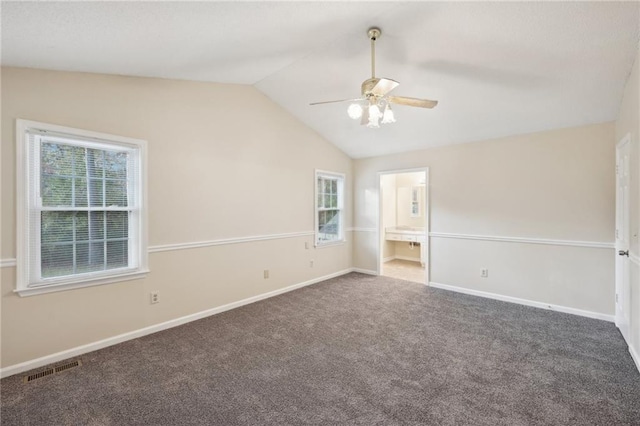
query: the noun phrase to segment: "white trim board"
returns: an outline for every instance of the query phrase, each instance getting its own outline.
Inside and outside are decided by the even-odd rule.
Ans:
[[[194,242],[170,244],[163,245],[149,246],[149,252],[152,253],[158,252],[180,250],[198,248],[214,246],[252,242],[270,240],[308,236],[312,236],[315,235],[314,231],[304,231],[300,232],[275,234],[241,237]]]
[[[476,296],[513,303],[565,313],[612,322],[615,320],[614,315],[605,314],[552,304],[524,299],[477,290],[434,282],[430,282],[428,286],[435,288]]]
[[[301,232],[274,234],[211,240],[195,242],[180,243],[150,246],[148,248],[149,253],[189,249],[231,244],[299,237],[314,235],[314,231],[303,231]],[[569,246],[595,248],[615,248],[614,243],[594,242],[542,239],[511,237],[485,236],[480,235],[462,234],[443,233],[431,232],[428,236],[438,238],[446,238],[491,241],[524,243]],[[0,268],[16,266],[16,258],[7,258],[5,259],[0,259]],[[344,232],[376,232],[375,228],[362,228],[355,227],[351,228],[346,228]],[[631,255],[630,260],[640,266],[640,258],[636,255]]]
[[[314,236],[314,231],[304,231],[300,232],[286,233],[230,238],[182,243],[148,246],[148,252],[151,253],[199,248],[222,245],[234,244],[261,241],[310,236]],[[7,258],[5,259],[0,259],[0,268],[16,266],[16,258]],[[347,228],[345,232],[352,232],[354,228]]]
[[[351,268],[351,271],[354,272],[370,275],[378,276],[377,272],[375,270],[371,270],[358,268]]]
[[[349,229],[355,232],[376,232],[376,229],[374,228],[368,228],[358,227],[354,227]]]
[[[383,259],[383,264],[390,261],[395,260],[402,260],[411,261],[415,262],[420,263],[421,260],[420,257],[397,256],[396,256],[392,256],[384,258]]]
[[[632,358],[639,372],[640,372],[640,357],[633,347],[630,345],[628,345],[628,348]]]
[[[630,252],[629,255],[629,260],[636,265],[640,266],[640,258],[637,254]]]
[[[117,344],[181,325],[227,311],[282,294],[304,287],[353,272],[368,273],[364,270],[350,268],[272,291],[217,307],[146,327],[66,350],[6,367],[0,369],[0,378],[3,378],[41,367]]]
[[[9,258],[5,259],[0,259],[0,268],[9,267],[15,267],[16,265],[16,259],[14,258]]]
[[[520,237],[493,236],[487,235],[466,234],[458,233],[452,233],[430,232],[428,237],[439,238],[459,239],[504,242],[550,245],[567,246],[610,249],[615,248],[615,244],[612,242],[582,241],[576,240],[549,239],[538,238]],[[376,232],[376,228],[368,228],[354,227],[353,230],[360,232]]]
[[[592,248],[601,248],[610,249],[615,248],[615,244],[612,242],[601,242],[581,241],[569,240],[549,239],[517,237],[493,236],[466,234],[430,232],[429,237],[440,238],[460,239],[473,240],[490,241],[534,244],[568,246]]]

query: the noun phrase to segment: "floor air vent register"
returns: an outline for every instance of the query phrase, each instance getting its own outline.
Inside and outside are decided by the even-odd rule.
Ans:
[[[24,377],[23,382],[28,383],[44,377],[45,377],[68,370],[82,365],[82,361],[78,359],[58,366],[52,367],[47,369]]]

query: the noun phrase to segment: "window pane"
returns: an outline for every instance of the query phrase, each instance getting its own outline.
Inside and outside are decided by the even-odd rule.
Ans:
[[[104,239],[104,218],[105,212],[90,212],[89,219],[89,240],[100,240]]]
[[[111,241],[107,243],[107,268],[110,269],[124,267],[128,266],[128,241]]]
[[[71,146],[53,143],[42,143],[40,153],[41,162],[40,169],[42,174],[53,175],[62,175],[69,176],[73,175],[73,147]]]
[[[128,212],[107,212],[107,239],[118,238],[128,238]]]
[[[96,179],[90,179],[90,189],[89,187],[90,193],[90,206],[96,206],[103,207],[103,185],[104,181]]]
[[[331,191],[331,180],[326,179],[325,181],[324,179],[324,193],[329,194]]]
[[[317,204],[318,208],[322,208],[323,206],[323,199],[324,199],[322,194],[318,194],[317,199]]]
[[[75,224],[76,234],[75,241],[85,241],[89,239],[88,224],[88,212],[75,212]]]
[[[104,176],[104,151],[100,150],[92,149],[87,149],[87,164],[90,177],[103,178]]]
[[[328,207],[327,208],[331,206],[331,195],[324,195],[324,207]]]
[[[41,240],[43,244],[62,242],[68,242],[73,241],[73,220],[74,212],[43,211],[41,214]]]
[[[73,161],[74,175],[78,177],[86,177],[86,149],[82,147],[73,147],[73,154],[74,156]]]
[[[321,195],[323,193],[324,185],[323,180],[322,178],[318,178],[317,181],[317,191],[318,195]]]
[[[76,249],[77,261],[76,259],[77,266],[76,273],[83,273],[99,271],[105,269],[104,263],[105,259],[104,254],[104,242],[91,242],[89,243],[78,243]]]
[[[75,207],[88,207],[87,190],[87,179],[83,177],[79,178],[77,176],[74,180],[75,185],[74,189],[74,193]]]
[[[337,194],[337,180],[332,180],[331,183],[331,190],[332,194]]]
[[[43,244],[41,252],[41,265],[42,277],[46,278],[73,274],[73,244],[51,245]]]
[[[116,152],[104,151],[104,160],[105,178],[126,179],[127,153],[123,152]]]
[[[106,189],[105,187],[106,197],[106,206],[127,206],[127,184],[126,180],[105,180]]]
[[[336,208],[337,208],[337,198],[338,198],[336,194],[332,195],[331,196],[331,206],[329,207]]]
[[[72,206],[73,182],[72,178],[47,175],[43,175],[41,181],[41,194],[43,206],[47,207],[60,206]]]

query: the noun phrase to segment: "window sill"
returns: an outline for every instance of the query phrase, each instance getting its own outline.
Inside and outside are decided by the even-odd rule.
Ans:
[[[13,291],[22,297],[69,290],[100,285],[108,284],[117,282],[133,280],[145,278],[149,271],[148,269],[103,277],[99,277],[88,280],[61,283],[24,288],[20,288]]]
[[[329,242],[317,243],[315,244],[315,248],[319,249],[324,248],[343,245],[346,243],[346,238],[341,240]]]

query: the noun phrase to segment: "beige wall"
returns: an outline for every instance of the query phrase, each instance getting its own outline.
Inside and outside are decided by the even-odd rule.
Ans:
[[[530,238],[550,240],[613,243],[615,187],[615,139],[613,122],[574,128],[564,129],[394,155],[358,160],[354,162],[354,224],[360,230],[354,238],[354,266],[363,269],[376,270],[376,234],[366,230],[376,228],[377,172],[392,169],[429,167],[430,217],[431,233]],[[431,280],[438,283],[521,298],[609,315],[613,314],[614,282],[613,248],[592,248],[503,242],[475,241],[440,236],[431,238]],[[489,268],[489,278],[480,278],[480,268]]]
[[[630,252],[631,298],[630,302],[631,310],[630,345],[636,357],[636,362],[640,362],[640,247],[639,243],[640,211],[640,47],[626,85],[619,112],[619,116],[616,122],[616,141],[620,141],[629,133],[631,140],[631,173],[630,196],[631,203],[630,228],[631,233]]]
[[[314,231],[314,168],[346,173],[346,227],[351,227],[352,160],[250,86],[217,84],[11,68],[2,68],[2,153],[1,259],[15,258],[15,118],[21,118],[148,140],[149,218],[149,246],[154,246],[252,236]],[[347,233],[347,244],[313,250],[313,235],[299,237],[183,250],[150,253],[151,272],[146,279],[22,298],[14,294],[15,268],[2,267],[2,366],[8,366],[274,290],[352,267],[351,231]],[[159,290],[162,302],[150,306],[149,291]],[[263,279],[263,269],[270,269],[270,279]]]

